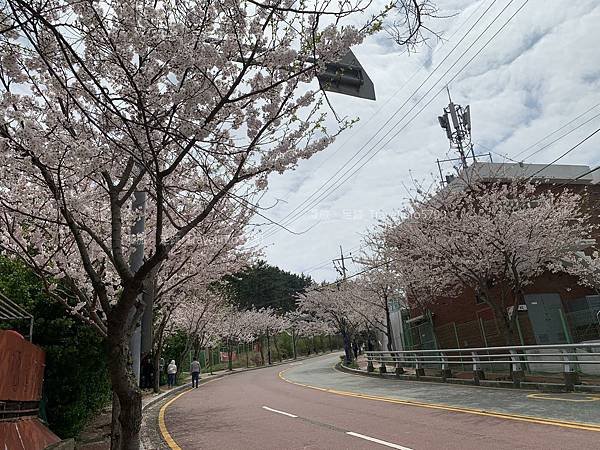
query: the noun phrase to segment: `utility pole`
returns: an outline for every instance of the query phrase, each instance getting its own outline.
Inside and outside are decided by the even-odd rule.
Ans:
[[[345,259],[349,259],[344,256],[342,247],[340,244],[340,258],[333,259],[332,261],[334,265],[334,267],[342,276],[345,281],[346,278],[346,272]]]

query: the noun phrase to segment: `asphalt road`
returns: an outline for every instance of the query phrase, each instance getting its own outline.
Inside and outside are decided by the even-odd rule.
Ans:
[[[162,409],[164,416],[164,433],[172,449],[415,449],[600,449],[600,397],[575,395],[531,396],[531,392],[414,382],[401,382],[368,378],[339,372],[331,368],[339,356],[330,355],[298,363],[236,374],[212,381],[175,399]]]

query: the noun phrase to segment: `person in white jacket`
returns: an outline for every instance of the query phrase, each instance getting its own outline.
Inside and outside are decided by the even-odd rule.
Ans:
[[[175,380],[177,372],[177,367],[174,360],[171,360],[171,361],[167,368],[168,382],[168,387],[171,388],[175,385]]]

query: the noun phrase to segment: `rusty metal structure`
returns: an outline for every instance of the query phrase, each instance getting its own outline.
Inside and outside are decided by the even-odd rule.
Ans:
[[[0,448],[14,450],[40,450],[61,440],[38,419],[39,402],[42,396],[42,387],[45,363],[45,355],[42,349],[29,342],[17,332],[10,330],[2,330],[0,334]]]

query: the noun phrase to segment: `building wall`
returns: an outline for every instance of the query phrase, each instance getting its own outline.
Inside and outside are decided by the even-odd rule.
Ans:
[[[456,348],[497,346],[506,345],[506,341],[495,319],[491,308],[484,303],[478,303],[474,292],[466,288],[462,293],[454,298],[443,298],[428,306],[431,313],[431,322],[437,342],[434,344],[439,348]],[[546,273],[525,289],[525,294],[556,294],[560,295],[570,335],[574,342],[590,339],[594,339],[596,334],[600,332],[600,325],[587,331],[589,335],[578,336],[576,324],[571,322],[570,317],[573,311],[581,307],[581,300],[595,294],[594,290],[578,285],[575,277],[565,274]],[[514,338],[513,345],[533,345],[537,343],[531,322],[527,311],[518,311],[518,326]],[[427,325],[421,322],[413,334],[423,335],[422,328]],[[411,313],[412,318],[422,314],[422,310],[414,309]],[[595,319],[590,311],[590,320]],[[413,326],[414,331],[418,326]]]

